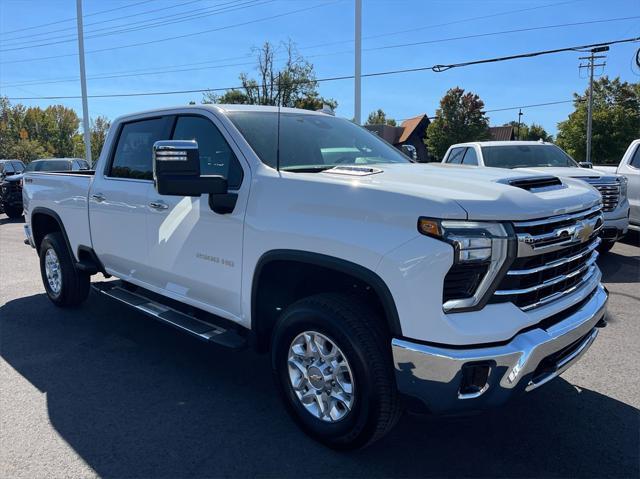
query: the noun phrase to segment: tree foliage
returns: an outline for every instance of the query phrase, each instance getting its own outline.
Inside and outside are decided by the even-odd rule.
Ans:
[[[484,140],[489,138],[489,121],[484,112],[484,104],[477,94],[470,92],[465,93],[462,88],[456,87],[449,90],[440,101],[440,106],[436,112],[436,117],[427,128],[427,137],[425,141],[431,155],[440,161],[451,144],[472,141]]]
[[[378,110],[371,112],[368,117],[366,123],[368,125],[383,125],[396,126],[397,124],[395,120],[391,118],[387,118],[386,113],[382,109],[378,109]]]
[[[516,140],[529,141],[537,141],[541,139],[546,142],[553,142],[553,136],[546,131],[543,126],[532,122],[530,126],[525,123],[521,122],[519,126],[519,133],[518,130],[518,121],[511,121],[503,126],[512,126],[514,129],[514,133],[516,136]]]
[[[28,162],[38,158],[49,157],[61,157],[84,156],[84,146],[79,131],[80,119],[74,110],[61,105],[53,105],[43,109],[39,107],[26,107],[21,104],[12,105],[7,99],[2,97],[0,101],[0,158],[15,158]],[[93,155],[94,159],[98,157],[103,144],[109,125],[108,119],[99,116],[92,123],[91,135]]]
[[[242,85],[241,89],[230,89],[221,95],[211,91],[203,93],[203,103],[215,103],[265,105],[278,105],[316,110],[328,105],[334,110],[337,106],[337,101],[320,96],[313,66],[299,54],[293,42],[282,43],[277,47],[266,41],[261,48],[255,48],[253,52],[256,58],[257,77],[253,78],[248,73],[242,73],[239,78]],[[280,69],[276,64],[276,55],[281,52],[285,53],[285,61]]]
[[[617,164],[631,141],[640,137],[640,83],[633,84],[621,81],[618,77],[612,80],[605,76],[594,82],[592,124],[592,162],[603,164]],[[586,160],[587,97],[588,99],[588,90],[581,95],[574,93],[574,110],[565,121],[559,122],[558,127],[557,144],[566,151],[578,161]]]

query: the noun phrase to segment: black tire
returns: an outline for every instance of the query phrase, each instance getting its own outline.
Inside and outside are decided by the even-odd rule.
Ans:
[[[379,439],[392,429],[402,412],[395,382],[391,356],[390,339],[378,315],[358,298],[336,293],[325,293],[303,299],[288,307],[279,320],[274,331],[271,351],[273,374],[288,411],[299,426],[311,437],[334,449],[352,449],[364,447]],[[349,363],[354,377],[355,395],[352,408],[343,418],[335,422],[326,422],[312,415],[300,402],[289,379],[288,364],[289,348],[295,338],[304,331],[315,331],[325,336],[335,343]]]
[[[599,246],[598,245],[598,249],[599,253],[604,254],[608,253],[613,247],[615,245],[615,241],[609,241],[603,240]]]
[[[46,291],[49,298],[56,306],[63,307],[70,307],[79,305],[88,297],[90,285],[90,279],[89,275],[76,269],[72,258],[63,236],[60,232],[47,234],[41,242],[39,253],[41,276]],[[53,250],[58,260],[59,268],[59,276],[61,280],[61,286],[57,292],[51,286],[47,277],[45,262],[48,250]]]
[[[14,219],[19,218],[23,216],[23,208],[21,207],[20,207],[9,206],[5,207],[5,212],[8,217],[12,219]]]

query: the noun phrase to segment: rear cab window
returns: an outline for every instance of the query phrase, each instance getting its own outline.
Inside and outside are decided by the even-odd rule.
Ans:
[[[128,122],[121,125],[115,150],[112,156],[111,162],[107,172],[107,177],[144,180],[153,180],[153,168],[152,153],[153,145],[156,141],[168,139],[174,116],[162,116]]]

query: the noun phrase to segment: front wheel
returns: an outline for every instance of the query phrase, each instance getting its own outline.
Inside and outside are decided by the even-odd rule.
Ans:
[[[64,307],[75,306],[83,302],[89,294],[90,278],[87,274],[76,269],[64,238],[60,232],[47,234],[42,241],[40,248],[40,269],[43,282],[48,298],[57,306]]]
[[[23,216],[23,207],[7,206],[4,209],[6,214],[9,218],[14,219],[19,218]]]
[[[375,313],[357,298],[339,294],[320,294],[299,301],[287,308],[276,326],[272,346],[272,366],[275,379],[289,412],[301,428],[313,438],[335,449],[352,449],[365,446],[380,438],[394,426],[401,412],[395,384],[388,338]]]

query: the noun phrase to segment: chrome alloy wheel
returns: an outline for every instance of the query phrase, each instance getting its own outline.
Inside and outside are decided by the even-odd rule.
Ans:
[[[355,397],[355,390],[354,377],[346,357],[333,341],[324,335],[314,331],[305,331],[297,336],[290,345],[288,356],[288,367],[290,383],[296,395],[301,403],[313,416],[326,422],[336,422],[344,418],[352,409]]]
[[[51,248],[46,251],[45,258],[45,270],[47,281],[52,292],[57,295],[60,293],[62,286],[62,278],[61,274],[60,263],[56,253],[52,248]]]

